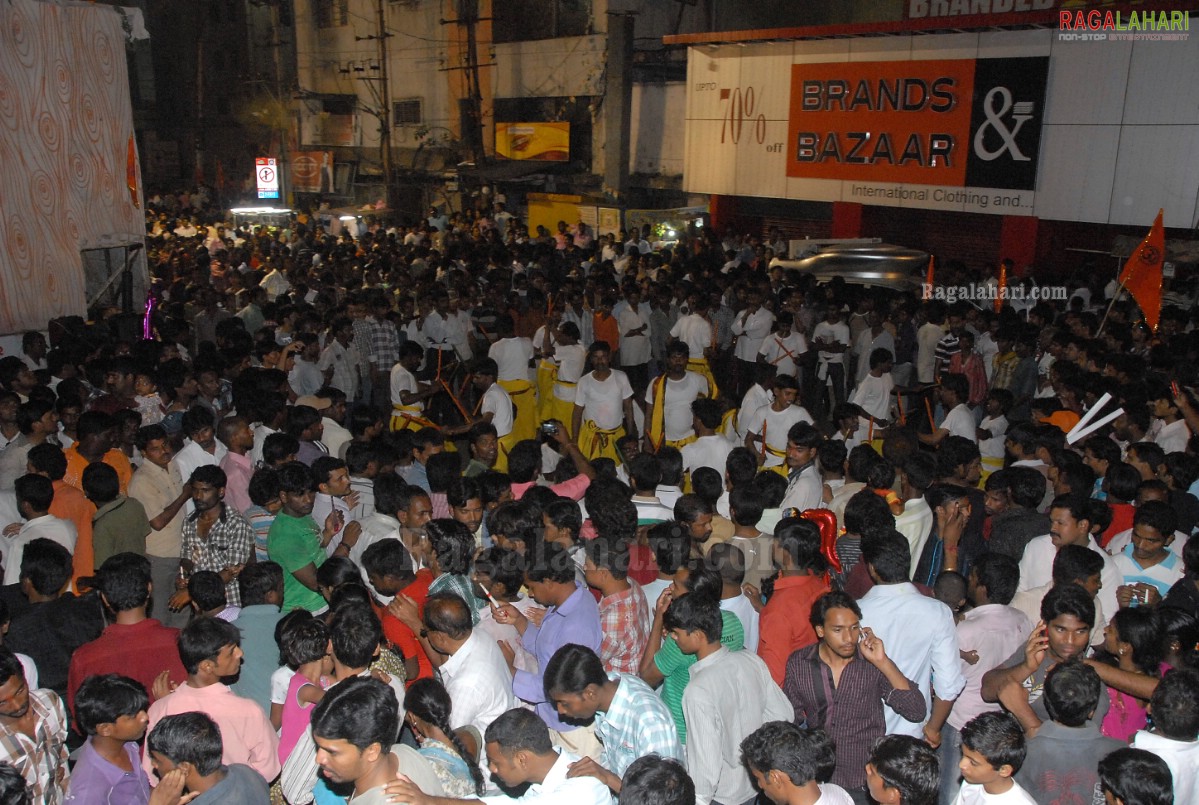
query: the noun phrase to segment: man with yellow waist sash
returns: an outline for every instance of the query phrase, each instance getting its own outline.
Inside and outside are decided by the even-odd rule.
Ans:
[[[645,400],[647,404],[645,438],[647,443],[646,450],[655,452],[665,445],[678,449],[695,440],[691,405],[696,399],[707,396],[708,384],[703,377],[687,369],[689,361],[689,348],[681,341],[674,341],[667,347],[666,372],[654,379],[647,390]]]
[[[787,435],[791,427],[800,421],[812,424],[813,420],[804,408],[795,404],[798,393],[798,384],[795,378],[788,375],[777,375],[772,382],[774,398],[770,405],[761,407],[753,415],[753,420],[747,423],[745,446],[758,454],[760,464],[765,470],[783,466],[782,473],[786,473],[785,463],[787,454]]]
[[[481,422],[489,423],[495,428],[498,441],[498,454],[493,468],[499,472],[507,472],[507,455],[519,440],[513,431],[514,405],[507,392],[495,379],[498,372],[495,361],[487,357],[475,361],[472,373],[474,387],[481,395],[472,418],[462,425],[443,429],[444,435],[448,438],[469,432],[473,426]]]
[[[538,421],[538,407],[536,387],[529,379],[529,370],[534,364],[534,351],[531,339],[516,337],[514,324],[510,316],[502,315],[497,318],[496,326],[498,340],[490,346],[488,355],[497,365],[497,382],[508,394],[514,407],[512,430],[514,443],[521,440],[535,438]],[[503,443],[501,438],[501,452],[503,452]]]
[[[533,343],[537,357],[536,370],[536,385],[539,404],[538,413],[541,422],[552,418],[553,387],[558,375],[558,366],[554,359],[554,354],[557,344],[557,324],[561,318],[561,314],[553,312],[551,303],[551,309],[543,326],[539,328],[533,339]]]
[[[423,358],[423,350],[419,344],[413,341],[408,341],[401,345],[399,352],[399,360],[392,368],[390,374],[390,398],[392,405],[390,424],[390,431],[415,430],[425,427],[437,427],[437,425],[424,417],[424,400],[435,395],[438,388],[431,384],[424,384],[416,381],[415,372],[419,367]]]
[[[562,423],[569,436],[573,437],[576,432],[573,428],[573,412],[578,382],[583,374],[587,356],[586,349],[579,344],[579,333],[577,325],[567,320],[560,325],[557,332],[557,343],[553,351],[554,380],[547,394],[542,400],[542,420],[556,420]]]
[[[625,424],[633,425],[632,399],[633,391],[626,375],[621,371],[611,369],[611,349],[607,342],[595,342],[591,347],[589,354],[593,370],[580,378],[577,385],[571,419],[575,441],[588,460],[604,457],[612,459],[618,463],[620,459],[616,441],[626,433]]]
[[[703,377],[708,381],[709,387],[706,396],[715,400],[718,395],[718,386],[712,373],[707,354],[715,352],[716,338],[716,331],[706,316],[709,305],[706,294],[693,294],[688,298],[691,312],[677,321],[670,331],[670,337],[687,345],[689,358],[686,369]]]

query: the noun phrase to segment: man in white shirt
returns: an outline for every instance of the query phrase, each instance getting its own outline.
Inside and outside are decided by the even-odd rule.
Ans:
[[[789,375],[799,378],[800,367],[798,363],[807,351],[808,346],[803,334],[793,331],[793,317],[790,312],[779,312],[775,318],[776,331],[763,339],[758,354],[758,359],[774,367],[775,373]],[[751,374],[749,378],[756,378],[758,374]],[[748,388],[746,394],[753,390]]]
[[[764,661],[752,651],[731,652],[721,645],[722,619],[720,608],[711,599],[689,594],[673,601],[664,616],[664,626],[683,653],[697,656],[683,695],[682,706],[687,728],[687,767],[696,787],[696,802],[705,805],[712,803],[740,804],[751,801],[755,795],[754,785],[741,760],[740,743],[765,722],[794,719],[794,712],[790,702],[773,679]]]
[[[893,355],[889,350],[879,348],[872,351],[868,357],[869,368],[860,380],[850,401],[859,406],[866,414],[874,419],[876,428],[883,426],[891,420],[891,406],[892,390],[895,385],[891,372],[893,365]]]
[[[962,674],[953,613],[944,603],[923,595],[908,581],[911,561],[907,540],[895,532],[863,543],[862,559],[875,585],[860,601],[862,626],[871,628],[887,647],[888,653],[905,677],[918,684],[932,715],[925,722],[911,723],[889,707],[886,712],[887,733],[923,738],[925,723],[941,724],[967,682]]]
[[[186,482],[197,467],[207,465],[219,466],[228,449],[216,439],[211,410],[198,406],[194,406],[185,412],[182,421],[182,430],[187,439],[186,444],[172,459],[176,476]],[[185,511],[188,517],[194,512],[194,503],[189,499],[185,505]]]
[[[390,431],[416,430],[427,425],[424,416],[424,400],[435,394],[437,390],[430,384],[419,383],[416,377],[416,372],[424,356],[424,349],[420,344],[408,341],[400,346],[398,362],[390,369],[389,378],[390,398],[392,409],[390,423]]]
[[[895,340],[891,332],[884,328],[880,315],[876,310],[871,310],[866,313],[867,328],[858,335],[853,354],[855,363],[854,382],[860,384],[872,367],[869,359],[876,350],[883,349],[894,355],[895,351]]]
[[[666,372],[654,379],[647,390],[644,399],[647,404],[645,438],[647,451],[655,451],[664,445],[679,448],[690,442],[694,437],[692,403],[707,395],[708,387],[707,381],[699,375],[687,370],[688,354],[685,345],[675,341],[668,347]]]
[[[967,404],[969,390],[967,378],[961,374],[942,374],[940,392],[942,405],[948,413],[933,433],[919,433],[918,438],[925,444],[936,447],[948,436],[959,436],[977,444],[977,426],[974,417]]]
[[[921,384],[933,383],[935,379],[936,347],[945,333],[944,325],[946,310],[944,303],[939,301],[932,301],[926,307],[926,316],[928,320],[917,330],[917,361],[916,370],[917,382]]]
[[[787,445],[786,462],[789,472],[789,480],[787,489],[781,505],[781,509],[796,508],[801,512],[807,509],[823,508],[823,485],[819,469],[816,461],[818,448],[823,439],[821,433],[809,423],[802,422],[792,426],[787,435]]]
[[[1033,539],[1026,546],[1020,562],[1020,578],[1018,592],[1023,592],[1049,583],[1052,579],[1053,561],[1059,549],[1066,545],[1082,545],[1100,555],[1103,560],[1103,568],[1100,575],[1102,586],[1097,597],[1109,619],[1118,609],[1117,591],[1124,581],[1111,557],[1104,552],[1090,532],[1090,524],[1086,498],[1082,496],[1065,495],[1054,499],[1049,509],[1051,524],[1050,533]]]
[[[486,632],[473,630],[471,613],[464,601],[455,593],[441,592],[430,595],[424,606],[423,619],[418,617],[415,602],[401,598],[391,606],[391,612],[418,635],[423,634],[421,641],[436,664],[438,658],[444,658],[437,673],[450,696],[453,708],[450,723],[456,727],[473,726],[483,735],[490,725],[505,712],[518,705],[512,691],[512,678],[505,659],[497,644]]]
[[[728,439],[716,432],[722,422],[721,406],[717,401],[704,398],[700,398],[691,403],[692,424],[697,436],[696,440],[681,448],[684,472],[689,474],[702,467],[710,467],[723,475],[728,455],[734,446]]]
[[[534,363],[535,355],[531,339],[516,337],[512,318],[502,314],[497,320],[496,328],[499,339],[489,348],[489,357],[494,360],[497,368],[496,382],[506,392],[514,406],[512,430],[514,441],[535,438],[538,423],[536,389],[530,378],[530,370]]]
[[[771,311],[763,307],[761,292],[755,287],[751,287],[746,294],[746,309],[733,319],[732,333],[735,338],[734,353],[737,363],[737,397],[742,396],[756,378],[756,365],[759,352],[762,348],[765,340],[770,334],[775,317]]]
[[[321,351],[318,337],[314,333],[302,332],[296,334],[295,342],[302,345],[296,354],[294,364],[289,375],[289,385],[297,397],[313,395],[324,385],[325,376],[318,364]]]
[[[49,539],[61,545],[73,554],[77,537],[74,523],[49,515],[49,509],[54,497],[53,483],[43,475],[27,474],[17,479],[14,486],[18,510],[25,520],[23,524],[15,523],[8,525],[4,530],[5,535],[3,555],[4,574],[3,585],[16,584],[20,581],[21,562],[26,545],[38,538]]]
[[[639,290],[634,287],[626,291],[625,304],[618,312],[614,311],[617,316],[620,336],[619,344],[620,362],[622,369],[628,376],[635,393],[639,394],[648,384],[649,378],[648,365],[651,355],[649,312],[648,305],[642,308]]]
[[[849,328],[841,319],[842,311],[834,305],[827,310],[826,319],[817,324],[813,330],[812,337],[813,344],[818,350],[817,379],[820,404],[818,408],[823,409],[826,402],[827,392],[825,387],[832,387],[833,408],[844,402],[846,397],[845,380],[845,353],[851,348]]]
[[[803,407],[795,404],[798,393],[798,385],[794,377],[779,374],[773,380],[773,401],[754,412],[746,424],[746,434],[744,446],[758,454],[761,466],[768,468],[782,465],[787,455],[787,442],[791,428],[798,423],[813,424],[812,418]]]
[[[488,768],[505,788],[516,789],[529,785],[524,794],[516,798],[502,794],[466,800],[427,795],[409,779],[401,779],[387,787],[397,800],[414,805],[461,805],[465,802],[501,805],[518,802],[528,805],[612,805],[613,798],[607,786],[592,776],[567,777],[571,767],[581,759],[577,756],[553,746],[548,727],[530,710],[513,708],[494,721],[484,736]]]
[[[722,432],[736,447],[744,443],[749,425],[760,408],[773,402],[772,382],[777,373],[768,365],[760,364],[758,368],[758,379],[748,390],[742,398],[735,416],[724,424]]]
[[[1191,434],[1186,422],[1177,406],[1171,397],[1169,391],[1160,391],[1152,402],[1154,416],[1160,420],[1162,426],[1152,440],[1166,453],[1179,452],[1185,452]]]
[[[448,292],[439,289],[434,295],[432,301],[432,308],[426,316],[422,325],[422,331],[429,349],[426,362],[429,371],[434,374],[440,365],[445,372],[455,357],[454,347],[451,337],[456,326],[456,316],[451,313]]]
[[[359,370],[362,360],[355,345],[353,345],[354,329],[352,320],[347,317],[337,317],[330,326],[330,337],[317,363],[317,368],[327,380],[327,384],[332,385],[344,393],[349,400],[356,399],[360,383]]]
[[[594,370],[579,379],[572,415],[571,432],[583,453],[590,460],[601,457],[612,458],[618,465],[622,462],[615,442],[626,433],[624,423],[633,428],[634,422],[632,407],[633,391],[626,375],[622,371],[611,369],[611,351],[606,345],[599,347],[593,345],[589,355]]]
[[[473,426],[482,422],[489,423],[496,428],[498,448],[494,469],[499,472],[507,472],[508,454],[519,440],[514,429],[515,407],[508,393],[497,381],[498,367],[492,358],[476,359],[473,370],[473,383],[476,391],[482,393],[477,417],[459,426],[443,429],[442,433],[446,438],[468,433]]]
[[[580,335],[579,329],[575,323],[563,320],[556,331],[556,343],[553,347],[552,360],[556,368],[550,401],[543,401],[543,419],[555,419],[562,422],[572,436],[570,429],[573,416],[573,409],[578,383],[582,376],[586,361],[586,349],[579,343]]]
[[[670,331],[669,336],[686,344],[689,352],[688,369],[702,375],[709,381],[710,387],[707,397],[716,398],[718,394],[718,388],[709,364],[709,357],[715,346],[714,332],[712,324],[706,317],[709,305],[707,294],[693,294],[688,298],[691,302],[691,312],[679,318]]]

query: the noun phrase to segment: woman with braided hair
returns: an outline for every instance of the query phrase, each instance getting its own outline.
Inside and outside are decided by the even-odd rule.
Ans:
[[[420,745],[420,753],[429,763],[442,785],[447,796],[461,798],[482,795],[484,788],[484,777],[474,755],[449,724],[452,706],[449,694],[440,682],[430,678],[418,680],[409,687],[405,697],[406,718]]]

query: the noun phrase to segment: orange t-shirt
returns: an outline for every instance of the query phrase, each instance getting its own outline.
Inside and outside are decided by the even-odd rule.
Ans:
[[[117,473],[120,485],[120,494],[127,494],[128,485],[132,477],[133,469],[126,455],[120,449],[113,448],[105,454],[102,461],[112,467]],[[64,451],[67,461],[67,470],[63,480],[68,484],[83,492],[82,475],[89,464],[88,460],[78,453],[75,445]]]
[[[94,576],[94,556],[92,536],[92,519],[97,509],[80,490],[62,480],[53,482],[54,496],[49,511],[50,515],[72,522],[77,529],[77,539],[73,556],[73,567],[72,577],[75,581],[82,576]]]
[[[598,313],[593,316],[593,326],[594,336],[596,341],[603,341],[607,343],[614,353],[619,346],[620,336],[618,321],[615,316],[601,317]]]
[[[387,639],[405,658],[415,657],[418,664],[418,673],[416,677],[406,681],[410,685],[418,679],[433,678],[433,667],[417,637],[409,627],[387,612],[386,608],[375,605],[375,610],[381,621],[384,635]],[[413,582],[399,592],[414,600],[422,617],[424,606],[429,594],[429,588],[434,579],[432,572],[427,569],[421,569]]]

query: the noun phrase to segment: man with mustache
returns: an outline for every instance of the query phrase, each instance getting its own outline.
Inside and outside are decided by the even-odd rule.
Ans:
[[[0,756],[20,771],[25,780],[30,801],[55,805],[63,802],[69,780],[67,739],[67,720],[64,706],[58,695],[47,689],[30,690],[26,682],[24,669],[16,655],[6,648],[0,647]]]

